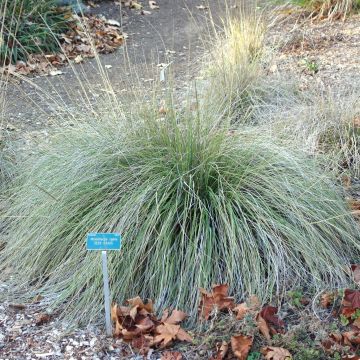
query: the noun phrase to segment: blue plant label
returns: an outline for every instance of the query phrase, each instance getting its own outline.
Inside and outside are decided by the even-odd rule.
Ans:
[[[121,248],[121,235],[116,233],[89,233],[87,237],[87,250],[120,250]]]

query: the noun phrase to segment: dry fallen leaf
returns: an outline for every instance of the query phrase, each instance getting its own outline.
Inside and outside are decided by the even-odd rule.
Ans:
[[[261,353],[263,354],[266,360],[290,360],[293,358],[292,357],[289,351],[283,348],[277,347],[265,347],[261,349]]]
[[[352,199],[350,199],[349,202],[349,204],[353,211],[354,210],[360,210],[360,200]]]
[[[353,315],[356,313],[356,309],[351,307],[352,306],[346,307],[348,306],[343,306],[341,309],[340,314],[344,317],[348,319],[352,319]]]
[[[181,353],[177,351],[165,351],[161,356],[160,360],[182,360],[183,358]]]
[[[136,297],[131,299],[129,299],[125,302],[130,305],[132,307],[136,307],[140,310],[144,310],[149,313],[153,313],[153,302],[150,300],[148,300],[145,304],[139,296]]]
[[[233,310],[237,315],[237,320],[242,320],[245,316],[245,315],[249,313],[255,317],[259,311],[261,305],[259,299],[255,296],[251,296],[247,301],[236,306]],[[233,132],[230,133],[233,134]]]
[[[82,62],[85,58],[91,58],[95,56],[95,53],[101,54],[106,54],[115,51],[117,47],[123,45],[127,35],[121,32],[120,23],[116,20],[108,20],[102,17],[92,16],[82,16],[81,18],[74,16],[69,19],[69,29],[66,33],[59,35],[59,40],[62,52],[46,54],[29,54],[26,62],[20,60],[16,65],[10,64],[3,68],[9,73],[18,73],[24,75],[36,73],[45,74],[52,76],[62,75],[62,71],[57,68],[66,64],[69,60],[78,63]]]
[[[344,296],[342,303],[344,306],[353,308],[355,309],[360,308],[360,290],[357,290],[345,289]]]
[[[175,340],[192,342],[192,338],[187,332],[180,327],[179,323],[187,317],[187,314],[179,310],[173,310],[170,314],[168,310],[165,310],[161,319],[157,319],[153,312],[153,305],[152,301],[143,302],[139,296],[126,301],[128,306],[120,306],[113,304],[111,308],[111,319],[115,325],[114,336],[119,337],[132,345],[135,349],[140,349],[141,353],[146,354],[153,346],[157,345],[161,347],[165,347]]]
[[[236,319],[238,320],[242,320],[249,311],[250,309],[246,303],[242,303],[238,305],[232,310],[237,314]]]
[[[154,328],[155,324],[149,317],[145,316],[141,317],[136,321],[136,325],[135,326],[143,332],[149,331]]]
[[[35,321],[36,325],[40,326],[44,324],[49,322],[51,318],[49,314],[43,313],[42,313],[38,315]]]
[[[258,328],[262,335],[269,341],[270,341],[272,335],[283,332],[283,328],[285,324],[277,315],[277,308],[268,305],[263,307],[263,308],[257,316],[256,320]]]
[[[360,317],[357,317],[352,324],[354,326],[360,330]]]
[[[183,341],[187,341],[191,342],[193,340],[192,339],[184,330],[180,328],[180,325],[177,325],[166,323],[163,324],[156,327],[156,331],[158,335],[155,336],[154,341],[155,344],[159,344],[161,348],[163,348],[170,344],[172,341],[177,339]]]
[[[268,305],[266,306],[264,306],[260,313],[261,317],[268,323],[277,327],[280,328],[284,327],[285,324],[283,320],[282,320],[276,315],[278,311],[279,310],[275,307]]]
[[[148,353],[150,349],[150,348],[153,344],[153,337],[148,335],[145,335],[141,334],[141,335],[133,339],[131,342],[132,347],[137,349],[139,352],[139,353],[144,355]]]
[[[26,305],[22,304],[10,303],[9,306],[10,307],[17,310],[24,310],[26,307]]]
[[[334,293],[330,292],[329,292],[321,295],[320,302],[321,307],[326,308],[330,307],[333,304],[335,296]]]
[[[122,313],[120,309],[117,304],[112,304],[111,309],[111,319],[114,324],[115,322],[115,328],[113,332],[113,335],[116,336],[120,336],[122,333],[123,327],[120,322]]]
[[[347,331],[342,334],[344,343],[346,345],[353,346],[351,345],[356,345],[356,346],[360,345],[360,332],[358,331]]]
[[[236,335],[231,337],[231,347],[233,352],[237,359],[242,360],[246,360],[253,343],[253,337],[249,336],[241,335]]]
[[[173,310],[170,316],[166,317],[167,318],[162,318],[162,321],[171,324],[177,324],[183,321],[187,316],[187,314],[186,313],[179,310]]]
[[[266,321],[262,318],[260,314],[257,317],[257,325],[260,332],[269,342],[271,340],[270,331],[269,327]]]
[[[228,352],[229,346],[229,344],[225,341],[221,342],[223,343],[218,343],[216,346],[216,354],[209,360],[223,360],[226,356]]]
[[[356,282],[354,283],[360,284],[360,265],[352,265],[351,268],[352,273],[354,281]]]
[[[205,290],[200,288],[201,298],[199,308],[200,317],[206,320],[208,320],[211,314],[215,309],[219,311],[232,310],[235,306],[234,300],[232,297],[228,297],[228,290],[229,286],[226,284],[222,284],[220,285],[214,285],[212,288],[212,292],[210,293]]]

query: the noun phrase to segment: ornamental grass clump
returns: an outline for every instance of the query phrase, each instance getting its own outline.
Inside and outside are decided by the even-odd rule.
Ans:
[[[308,9],[312,17],[319,19],[329,18],[330,19],[337,19],[344,18],[356,9],[360,8],[360,0],[295,0],[294,2],[307,9]]]
[[[0,192],[4,187],[5,189],[5,185],[9,182],[13,175],[13,165],[10,159],[10,157],[6,150],[4,150],[1,139],[0,140]]]
[[[273,91],[267,91],[269,96],[255,107],[253,113],[257,121],[259,131],[271,133],[284,143],[299,147],[310,154],[322,157],[327,168],[333,170],[338,174],[347,173],[356,178],[360,178],[360,105],[358,92],[356,89],[345,94],[342,92],[336,93],[332,90],[322,91],[316,87],[303,94],[295,93],[291,85],[287,87],[278,83],[277,89],[283,88],[283,92],[275,95]],[[286,82],[282,80],[282,84]]]
[[[214,30],[211,36],[211,49],[205,60],[203,71],[208,83],[208,93],[205,97],[205,101],[207,100],[221,112],[231,116],[233,121],[243,121],[247,120],[249,114],[256,95],[256,90],[259,85],[259,80],[261,76],[261,63],[264,57],[264,39],[266,28],[264,19],[256,13],[252,12],[245,14],[245,9],[236,16],[229,16],[224,20],[223,31],[218,30],[214,25]]]
[[[60,51],[59,35],[69,29],[69,24],[71,20],[71,9],[64,7],[59,9],[57,0],[0,0],[0,58],[1,64],[15,63],[18,61],[26,61],[29,55],[41,53],[56,52]]]
[[[1,269],[12,268],[9,290],[18,298],[41,294],[55,308],[61,307],[64,316],[84,322],[95,319],[102,310],[102,277],[99,252],[86,252],[85,241],[88,232],[120,232],[124,238],[121,252],[109,252],[109,267],[113,300],[120,301],[135,296],[154,299],[158,308],[178,307],[193,314],[197,311],[199,287],[209,288],[213,283],[228,283],[237,299],[251,293],[267,298],[297,283],[312,287],[339,286],[347,281],[346,266],[360,256],[359,231],[336,187],[310,158],[303,158],[279,147],[261,137],[222,127],[222,121],[215,122],[197,109],[196,113],[170,111],[159,120],[154,112],[142,119],[136,114],[119,123],[113,119],[77,124],[70,128],[60,130],[21,164],[20,174],[13,189],[12,206],[8,213],[7,244],[0,256]]]

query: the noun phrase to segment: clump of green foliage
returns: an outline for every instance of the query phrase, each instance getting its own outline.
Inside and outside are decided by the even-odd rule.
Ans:
[[[59,50],[59,43],[58,35],[67,30],[71,13],[67,8],[59,8],[56,4],[56,0],[1,0],[0,3],[0,59],[1,63],[15,63],[20,60],[26,61],[29,54],[40,53],[55,52]]]
[[[195,112],[169,110],[161,120],[156,111],[124,115],[120,122],[109,115],[99,121],[80,123],[70,128],[60,130],[42,147],[32,150],[35,154],[20,164],[19,175],[13,188],[12,205],[6,216],[11,220],[7,228],[9,241],[0,256],[1,269],[9,266],[13,267],[12,286],[8,287],[18,295],[48,294],[54,307],[66,305],[65,314],[73,319],[86,321],[97,316],[102,308],[102,278],[98,253],[86,252],[85,239],[88,232],[120,232],[123,236],[123,251],[109,254],[109,266],[113,298],[120,302],[132,296],[155,299],[159,307],[179,307],[194,314],[197,308],[199,286],[208,288],[215,283],[228,283],[236,296],[255,293],[264,298],[283,291],[290,284],[298,280],[311,286],[336,286],[347,282],[346,265],[360,256],[359,228],[348,214],[348,209],[337,189],[323,172],[319,175],[319,169],[312,159],[295,154],[273,144],[258,133],[254,136],[225,126],[222,120],[198,108]]]

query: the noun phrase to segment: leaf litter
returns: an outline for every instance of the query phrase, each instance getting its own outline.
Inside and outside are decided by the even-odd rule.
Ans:
[[[59,329],[60,324],[56,322],[56,313],[51,314],[40,310],[43,299],[39,294],[31,304],[14,304],[0,305],[0,338],[4,344],[1,349],[5,355],[29,351],[37,358],[50,358],[60,356],[72,356],[77,359],[95,353],[98,358],[111,359],[117,356],[126,359],[158,359],[163,360],[206,359],[216,360],[229,359],[248,359],[291,360],[302,351],[313,351],[317,355],[316,359],[331,359],[338,354],[340,360],[359,359],[360,341],[360,290],[346,289],[324,293],[312,302],[294,302],[290,295],[281,302],[281,309],[271,304],[262,304],[256,296],[251,296],[244,302],[237,304],[229,294],[229,284],[219,284],[213,286],[211,290],[199,289],[199,324],[191,332],[185,328],[188,315],[179,309],[166,309],[160,314],[156,313],[153,301],[149,300],[144,301],[138,297],[127,300],[124,305],[112,304],[111,313],[113,324],[113,338],[107,338],[99,329],[90,328],[73,332],[69,335],[69,329]],[[358,275],[359,265],[351,265],[355,283]],[[303,332],[308,332],[311,339],[305,341]],[[298,339],[299,328],[303,336]]]
[[[59,39],[61,47],[61,51],[57,53],[45,54],[29,54],[27,61],[19,61],[15,64],[9,64],[4,67],[5,72],[12,74],[28,75],[32,74],[57,76],[63,73],[58,69],[71,62],[77,64],[81,63],[87,58],[93,58],[97,54],[108,54],[113,52],[125,43],[127,36],[121,29],[120,23],[116,20],[108,19],[102,16],[79,16],[74,14],[71,19],[68,31],[60,35]]]

